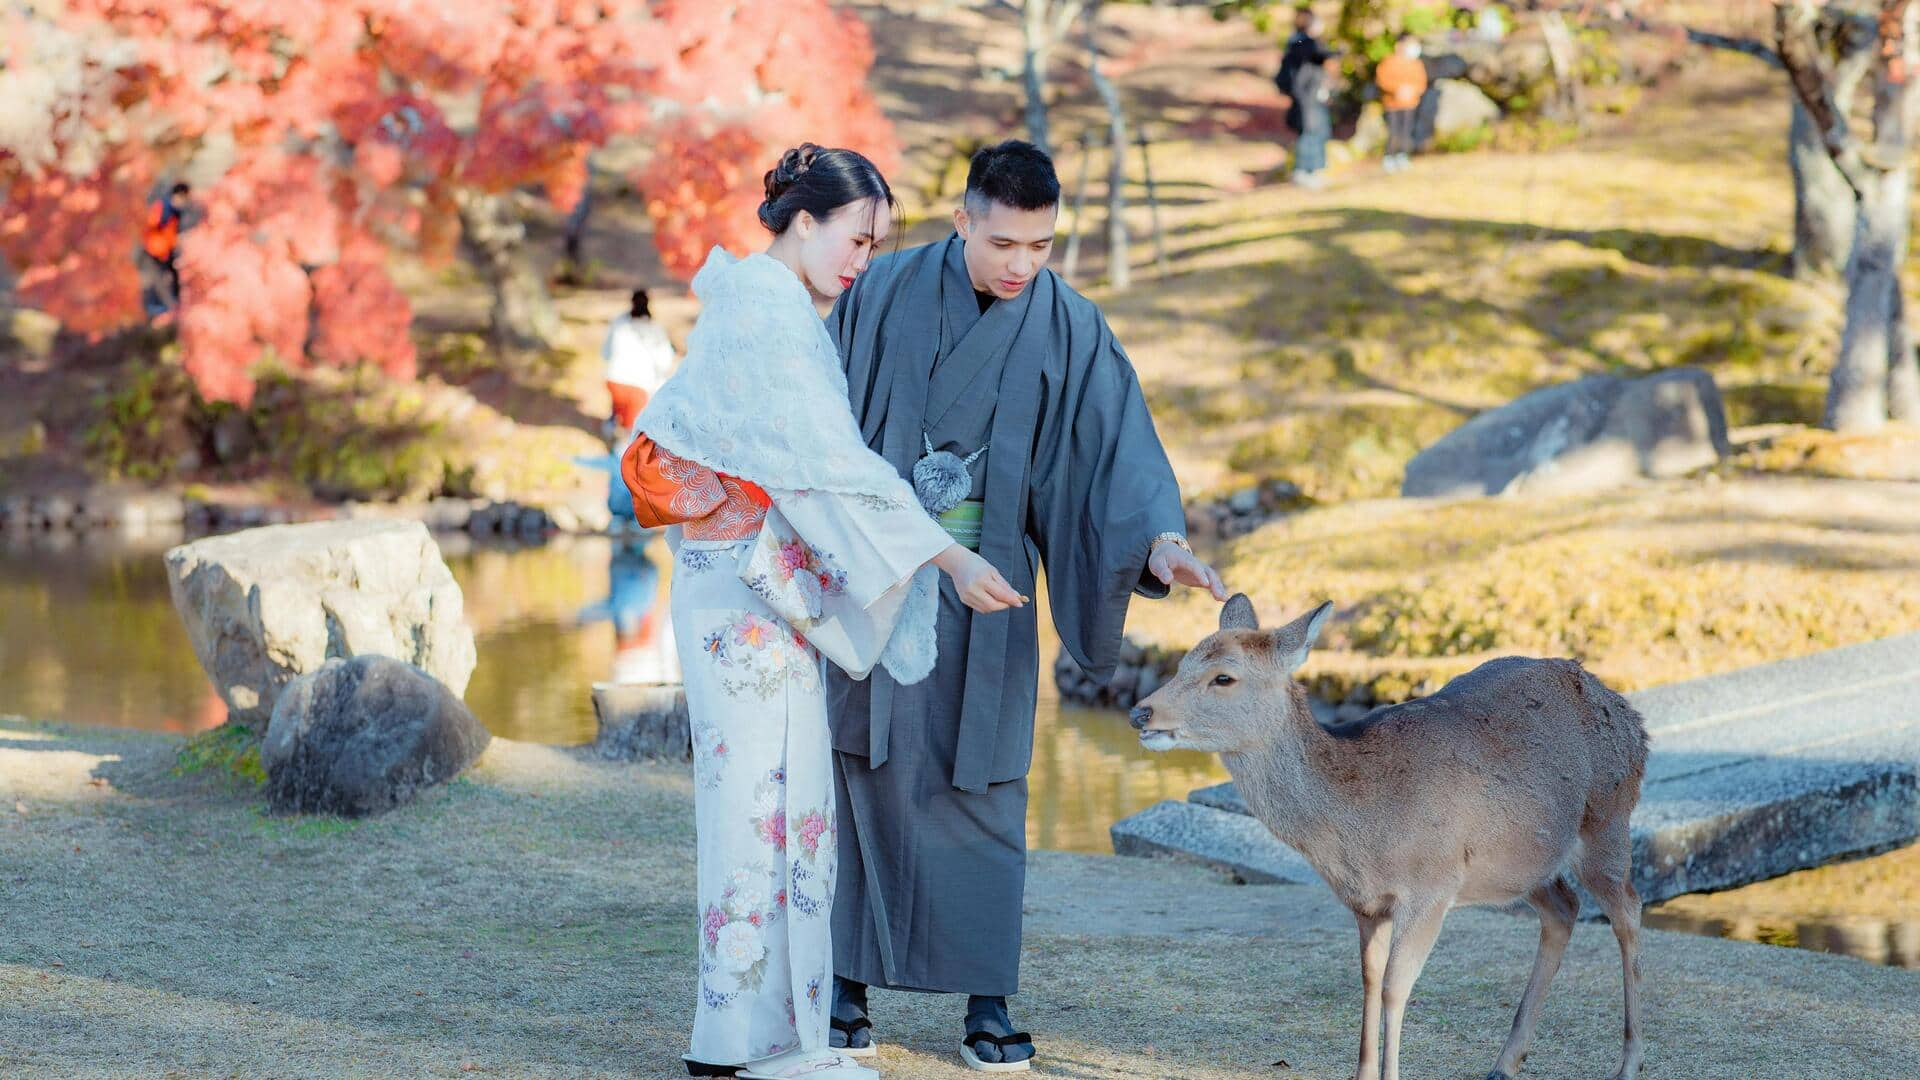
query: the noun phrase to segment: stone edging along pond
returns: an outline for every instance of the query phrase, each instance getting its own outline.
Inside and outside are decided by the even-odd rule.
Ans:
[[[226,532],[262,526],[306,521],[384,519],[420,521],[436,533],[456,532],[537,541],[552,533],[595,534],[607,532],[614,524],[600,499],[548,506],[532,506],[509,500],[439,498],[421,503],[368,504],[348,503],[332,506],[296,506],[216,503],[168,493],[97,490],[32,496],[16,495],[0,498],[0,530],[9,535],[93,533],[103,531],[137,535],[151,530],[178,529],[190,534]]]

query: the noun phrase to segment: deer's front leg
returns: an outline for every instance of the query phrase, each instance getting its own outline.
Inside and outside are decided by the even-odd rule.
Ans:
[[[1393,923],[1390,917],[1376,917],[1355,912],[1360,936],[1363,989],[1363,1018],[1356,1080],[1379,1080],[1381,1073],[1380,1050],[1383,980],[1389,954]]]
[[[1427,897],[1396,907],[1394,931],[1383,985],[1382,1000],[1385,1011],[1382,1080],[1399,1080],[1398,1061],[1403,1014],[1413,986],[1430,953],[1450,905],[1449,899],[1444,897]]]

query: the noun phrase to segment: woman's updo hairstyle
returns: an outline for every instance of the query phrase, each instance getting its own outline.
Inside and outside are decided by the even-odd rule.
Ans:
[[[854,150],[820,147],[809,142],[785,151],[778,164],[764,175],[765,197],[757,212],[760,223],[776,236],[785,233],[798,213],[804,210],[822,222],[834,211],[862,199],[878,198],[897,211],[898,205],[884,177],[869,159]]]

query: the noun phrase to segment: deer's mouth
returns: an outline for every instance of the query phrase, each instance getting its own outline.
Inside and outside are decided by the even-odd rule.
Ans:
[[[1178,748],[1183,732],[1176,728],[1172,729],[1144,729],[1139,734],[1139,740],[1143,748],[1154,751],[1164,751]]]

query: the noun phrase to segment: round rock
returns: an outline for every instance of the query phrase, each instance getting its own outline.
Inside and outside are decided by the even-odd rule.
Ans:
[[[417,667],[384,656],[364,655],[348,660],[335,659],[288,684],[276,702],[261,753],[271,804],[275,812],[328,813],[355,818],[382,813],[412,800],[425,788],[446,782],[470,765],[487,746],[490,736],[464,704],[445,686]]]

